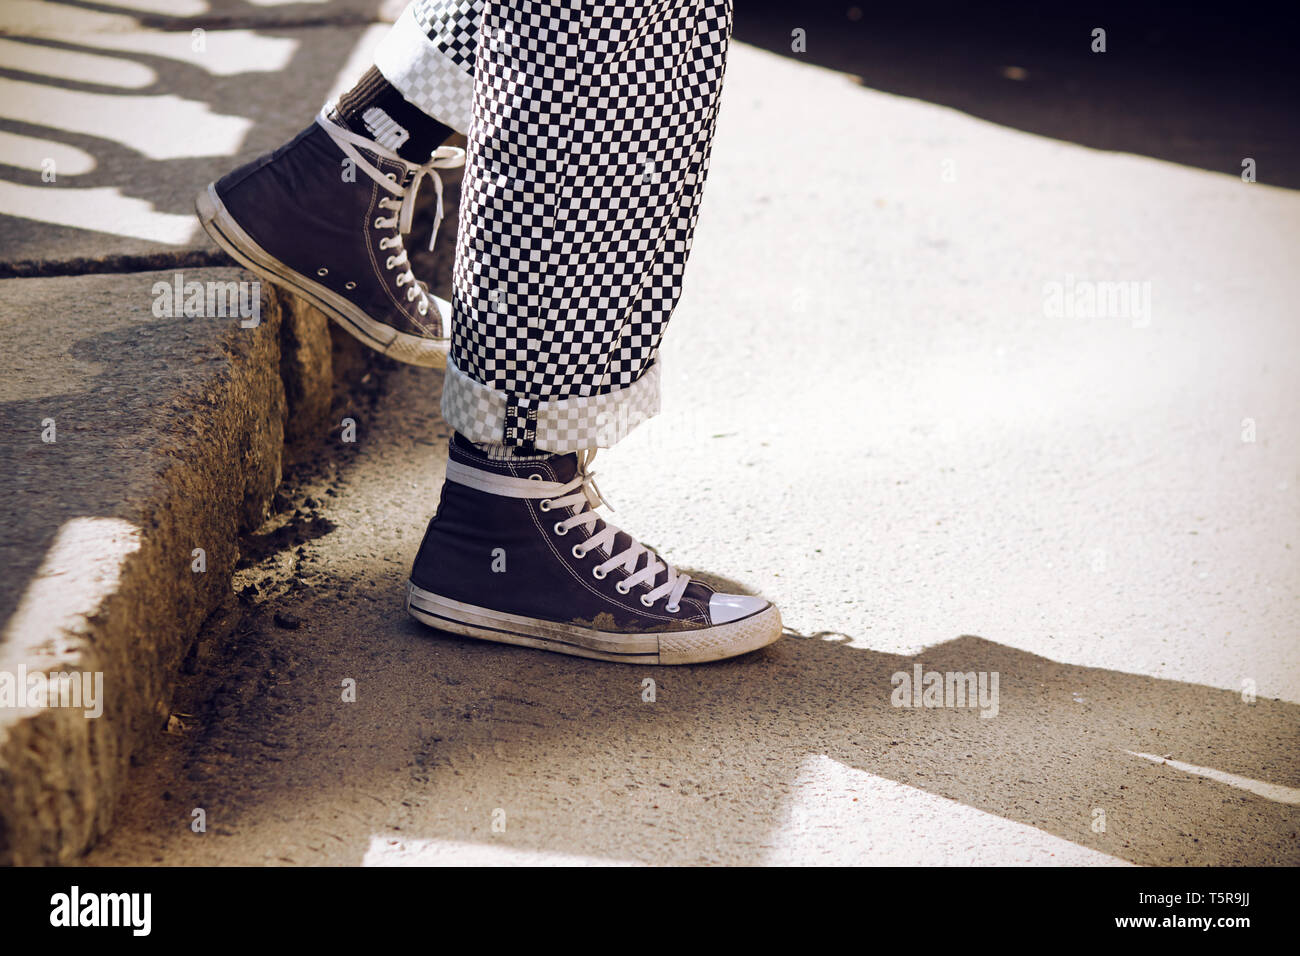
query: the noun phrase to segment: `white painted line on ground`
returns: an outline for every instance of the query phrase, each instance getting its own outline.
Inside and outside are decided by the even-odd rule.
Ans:
[[[806,759],[793,785],[794,792],[784,823],[773,835],[764,865],[873,865],[976,866],[1033,865],[1127,865],[1125,861],[1037,829],[916,788],[852,768],[821,754]],[[1090,809],[1081,802],[1079,830],[1086,834],[1091,823]]]
[[[1300,789],[1270,783],[1210,768],[1198,766],[1154,755],[1130,751],[1124,752],[1156,763],[1167,765],[1179,770],[1254,793],[1272,801],[1293,805],[1300,805]]]

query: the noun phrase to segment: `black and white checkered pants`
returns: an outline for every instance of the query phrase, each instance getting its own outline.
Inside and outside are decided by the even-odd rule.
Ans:
[[[659,409],[658,345],[679,296],[708,165],[732,22],[732,0],[656,0],[638,4],[584,0],[414,0],[377,50],[376,67],[408,100],[441,122],[469,135],[453,281],[453,340],[441,407],[448,423],[470,439],[562,452],[610,446]]]

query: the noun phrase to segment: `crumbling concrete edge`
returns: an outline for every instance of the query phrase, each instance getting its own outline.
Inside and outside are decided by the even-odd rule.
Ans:
[[[101,673],[105,687],[103,715],[93,719],[65,706],[0,709],[0,865],[71,864],[109,829],[130,765],[166,720],[178,670],[208,616],[228,601],[241,535],[259,526],[288,464],[311,455],[327,434],[334,396],[384,365],[305,302],[263,284],[262,323],[257,329],[231,328],[222,340],[228,356],[200,390],[202,409],[165,449],[155,449],[161,467],[132,510],[142,518],[138,527],[109,522],[83,528],[76,540],[56,541],[26,599],[46,607],[29,618],[41,624],[23,629],[21,606],[14,615],[21,640],[4,645],[1,666],[8,671]],[[206,572],[195,575],[190,556],[200,542],[205,551]],[[57,616],[47,613],[50,599],[63,603]],[[69,574],[80,579],[69,598]]]

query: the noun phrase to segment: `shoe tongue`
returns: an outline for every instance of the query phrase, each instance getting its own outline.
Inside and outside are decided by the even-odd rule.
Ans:
[[[556,475],[556,480],[562,483],[568,483],[576,477],[578,472],[578,456],[574,454],[557,454],[546,461]],[[694,598],[706,606],[712,593],[711,588],[693,579],[688,585],[684,593],[684,598]],[[631,535],[619,529],[615,534],[609,553],[612,555],[621,553],[639,542]],[[636,570],[640,570],[650,561],[660,561],[664,560],[649,554],[642,554],[637,561]],[[599,517],[587,536],[591,537],[603,530],[607,523]],[[651,587],[657,587],[664,579],[665,571],[660,571],[651,583]]]
[[[556,476],[555,480],[561,483],[568,483],[576,477],[578,472],[578,456],[574,454],[557,454],[545,460]]]
[[[574,480],[578,473],[578,455],[572,454],[555,454],[544,460],[554,476],[553,480],[561,484],[566,484]],[[464,458],[479,464],[489,463],[486,455],[457,432],[451,444],[451,452],[454,458]],[[706,605],[712,592],[712,588],[693,579],[688,585],[684,593],[684,598],[693,598]],[[610,555],[621,553],[637,542],[632,535],[620,530],[616,534],[610,551]],[[515,474],[529,474],[528,466],[544,463],[516,460],[513,464],[522,471]],[[586,537],[594,536],[607,525],[603,518],[599,518]],[[643,568],[648,560],[658,560],[647,554],[642,554],[637,562],[637,569]],[[664,572],[660,571],[652,585],[656,586],[662,582]],[[491,461],[492,466],[500,467],[505,462]]]
[[[620,554],[636,545],[642,544],[632,535],[620,529],[615,532],[614,540],[608,547],[609,556]],[[652,562],[665,563],[662,559],[649,552],[644,552],[638,558],[633,573],[642,569]],[[608,523],[600,516],[590,529],[587,538],[593,537],[603,531]],[[666,571],[662,570],[648,583],[651,588],[656,587],[663,581]],[[581,507],[579,511],[595,510],[588,507]],[[573,473],[576,474],[576,460],[573,466]]]

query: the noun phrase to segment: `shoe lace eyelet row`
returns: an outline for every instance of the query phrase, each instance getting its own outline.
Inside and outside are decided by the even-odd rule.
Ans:
[[[553,526],[553,530],[556,535],[561,537],[567,535],[570,529],[563,521],[557,521]],[[553,499],[542,498],[537,501],[539,511],[546,512],[553,510]],[[588,550],[581,545],[576,543],[571,549],[572,556],[580,560],[584,558]],[[602,569],[602,565],[598,564],[592,568],[592,576],[598,580],[603,580],[608,576],[608,572]],[[628,595],[632,589],[622,579],[615,583],[615,590],[622,595]],[[642,594],[639,599],[642,605],[647,608],[653,607],[657,601],[649,598],[648,594]],[[664,610],[672,614],[678,613],[681,609],[679,604],[665,604]],[[538,480],[542,480],[541,475],[533,474],[528,477]]]
[[[429,247],[432,252],[443,215],[443,184],[436,170],[456,168],[464,165],[464,149],[442,146],[432,151],[428,160],[422,164],[409,161],[396,152],[367,137],[351,131],[330,115],[327,108],[316,117],[317,123],[356,167],[376,182],[387,194],[379,197],[375,209],[386,211],[389,215],[376,215],[371,219],[375,230],[396,230],[395,234],[380,237],[378,248],[402,250],[396,255],[389,257],[386,264],[388,270],[406,266],[396,280],[399,287],[410,284],[406,297],[407,303],[415,303],[420,317],[428,316],[430,303],[426,288],[415,279],[404,249],[402,236],[410,230],[418,190],[427,177],[436,192],[436,210]],[[350,291],[357,286],[352,282],[345,287]],[[324,278],[326,270],[322,267],[318,274]]]

